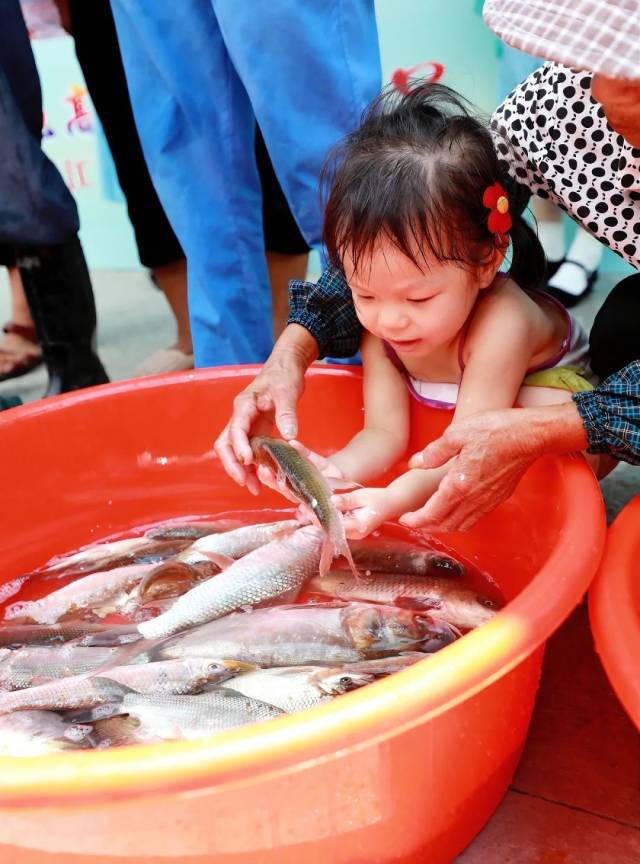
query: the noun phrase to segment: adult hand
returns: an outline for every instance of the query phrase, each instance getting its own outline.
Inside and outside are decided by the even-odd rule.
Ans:
[[[411,468],[437,468],[452,460],[451,467],[434,494],[421,509],[404,515],[399,519],[402,524],[432,531],[466,531],[511,495],[523,474],[536,459],[547,452],[564,453],[585,449],[587,445],[586,433],[575,404],[571,402],[562,405],[525,409],[511,409],[481,413],[452,424],[441,437],[413,456],[409,463]]]
[[[215,450],[229,476],[241,485],[246,485],[251,493],[257,495],[260,485],[255,470],[253,455],[249,441],[250,436],[267,434],[271,431],[274,421],[281,435],[286,439],[294,438],[297,433],[297,420],[296,407],[304,388],[304,375],[307,368],[318,355],[318,348],[314,337],[300,325],[292,324],[285,329],[260,373],[234,400],[232,416],[214,444]]]

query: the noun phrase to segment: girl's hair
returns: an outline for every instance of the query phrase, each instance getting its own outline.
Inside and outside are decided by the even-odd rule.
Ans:
[[[489,210],[483,204],[483,192],[499,180],[507,193],[513,225],[508,234],[512,244],[511,275],[524,290],[532,289],[544,282],[545,256],[536,234],[521,215],[531,194],[502,170],[488,127],[470,113],[465,100],[445,85],[421,83],[403,97],[388,89],[369,106],[362,123],[332,154],[323,171],[323,189],[330,188],[325,212],[323,237],[331,263],[340,268],[348,255],[357,270],[360,263],[369,259],[377,243],[385,237],[423,270],[427,261],[426,252],[440,262],[455,262],[471,271],[490,261],[498,238],[488,229]]]

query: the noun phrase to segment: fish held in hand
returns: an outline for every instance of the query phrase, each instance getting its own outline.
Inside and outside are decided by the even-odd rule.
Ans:
[[[491,599],[473,590],[447,580],[396,574],[380,574],[356,580],[346,571],[332,571],[321,579],[315,578],[308,583],[308,591],[347,600],[362,600],[376,603],[401,605],[407,608],[424,609],[432,618],[448,622],[454,626],[466,630],[478,627],[492,619],[498,610],[498,605]]]
[[[307,605],[275,606],[226,616],[160,642],[150,649],[150,656],[154,659],[188,656],[232,657],[264,667],[322,664],[333,666],[409,651],[434,652],[455,640],[458,634],[446,623],[434,620],[427,614],[391,607],[361,603],[332,602]]]
[[[352,558],[346,537],[342,514],[332,502],[332,491],[327,481],[315,466],[290,444],[283,440],[261,436],[251,438],[250,443],[257,463],[267,464],[276,469],[278,484],[289,492],[297,500],[308,507],[318,524],[325,533],[326,539],[320,563],[320,576],[328,571],[333,559],[341,555],[345,557],[355,577],[359,575]]]
[[[246,606],[255,606],[298,591],[304,582],[318,571],[322,545],[322,533],[314,526],[305,526],[287,536],[262,546],[235,562],[226,570],[213,578],[195,587],[177,599],[169,609],[155,618],[138,624],[138,631],[147,639],[162,638],[202,623],[215,619]]]

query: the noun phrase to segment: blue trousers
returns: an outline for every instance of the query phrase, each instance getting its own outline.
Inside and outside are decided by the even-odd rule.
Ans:
[[[322,217],[319,186],[320,169],[330,149],[359,123],[361,113],[380,88],[380,62],[373,0],[186,0],[165,4],[155,0],[111,0],[137,124],[152,179],[188,260],[189,302],[197,366],[264,361],[272,349],[271,296],[264,251],[260,183],[254,155],[255,123],[259,124],[279,180],[300,230],[311,247],[320,247]]]

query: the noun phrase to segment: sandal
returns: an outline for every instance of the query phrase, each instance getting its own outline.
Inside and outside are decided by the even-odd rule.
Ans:
[[[582,263],[573,259],[564,258],[555,270],[556,273],[564,264],[570,264],[579,268],[586,274],[587,278],[585,288],[581,293],[576,295],[552,286],[547,283],[545,291],[561,302],[566,308],[570,308],[576,305],[589,295],[598,276],[598,270],[591,271]],[[549,274],[548,279],[553,278]]]
[[[43,363],[42,353],[34,353],[26,348],[21,351],[0,348],[0,356],[9,358],[13,360],[12,368],[7,372],[0,374],[0,382],[25,375]],[[5,334],[14,334],[33,344],[34,348],[39,350],[37,334],[34,326],[18,324],[14,322],[7,322],[2,329]]]

